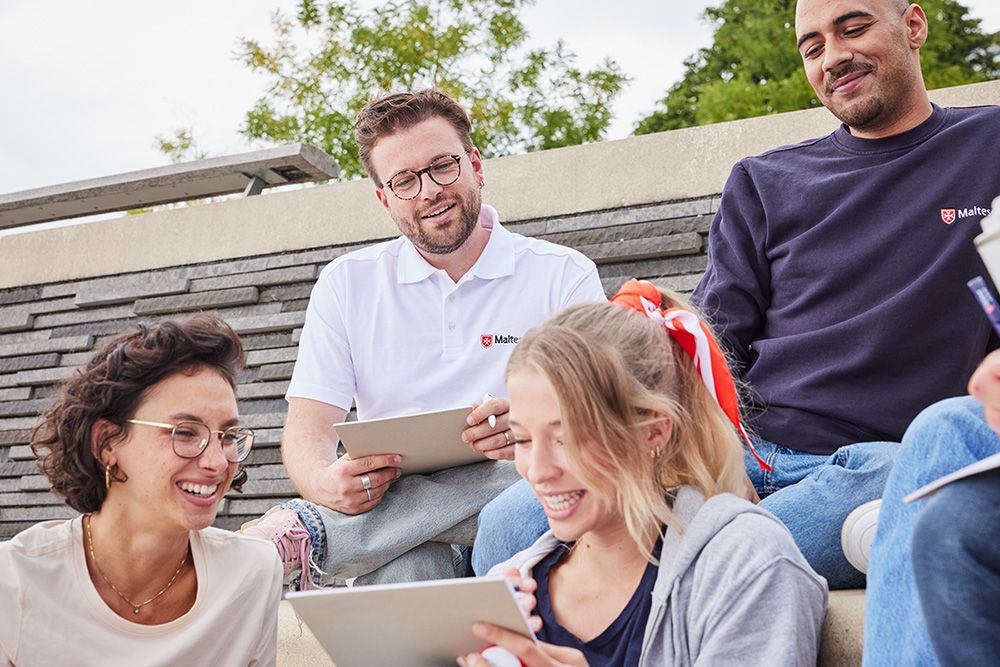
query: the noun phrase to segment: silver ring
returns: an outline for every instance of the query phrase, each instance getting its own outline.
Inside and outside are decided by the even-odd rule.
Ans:
[[[369,503],[371,500],[372,502],[372,497],[371,492],[369,488],[365,488],[367,489],[364,489],[367,495]]]
[[[508,446],[512,444],[511,433],[512,432],[508,429],[503,432],[504,433],[506,445]]]
[[[372,483],[370,477],[368,473],[361,475],[360,479],[361,479],[363,490],[367,491],[372,488]]]

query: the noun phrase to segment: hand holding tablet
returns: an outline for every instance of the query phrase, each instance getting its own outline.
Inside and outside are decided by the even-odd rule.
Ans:
[[[482,404],[476,405],[468,417],[469,428],[464,431],[463,438],[474,450],[481,452],[487,457],[494,460],[514,460],[513,436],[509,428],[509,401],[505,398],[499,398],[486,393]]]
[[[354,459],[391,452],[403,456],[400,466],[403,475],[433,472],[447,468],[489,460],[481,453],[473,450],[462,440],[462,433],[466,429],[470,406],[398,417],[339,423],[334,426],[348,454]]]
[[[481,652],[490,644],[474,634],[472,625],[483,622],[502,628],[529,642],[534,642],[533,633],[516,598],[513,586],[502,577],[483,577],[332,589],[288,593],[286,597],[338,667],[381,667],[385,665],[403,665],[419,667],[455,664],[456,657]]]

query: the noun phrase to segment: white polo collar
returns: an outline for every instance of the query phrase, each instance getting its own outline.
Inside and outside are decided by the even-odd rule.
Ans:
[[[487,279],[493,279],[514,274],[514,246],[512,233],[501,226],[497,212],[492,206],[482,205],[483,212],[492,218],[493,224],[489,240],[482,253],[463,279],[467,280],[476,277]],[[429,264],[409,239],[404,237],[397,268],[397,283],[402,284],[422,282],[439,270]]]

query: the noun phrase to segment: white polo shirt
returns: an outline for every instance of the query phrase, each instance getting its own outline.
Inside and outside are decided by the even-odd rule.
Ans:
[[[312,291],[293,376],[285,398],[302,397],[349,409],[354,398],[360,419],[370,419],[464,406],[481,402],[486,392],[505,397],[504,372],[507,360],[520,336],[570,304],[605,300],[595,263],[573,249],[512,233],[500,226],[495,209],[486,207],[494,220],[491,236],[480,258],[456,284],[444,271],[432,267],[405,236],[343,255],[325,267]]]

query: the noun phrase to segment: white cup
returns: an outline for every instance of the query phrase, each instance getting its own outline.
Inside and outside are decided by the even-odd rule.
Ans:
[[[981,257],[995,284],[1000,286],[1000,195],[993,201],[990,215],[983,218],[981,222],[983,232],[974,239],[975,246]]]

